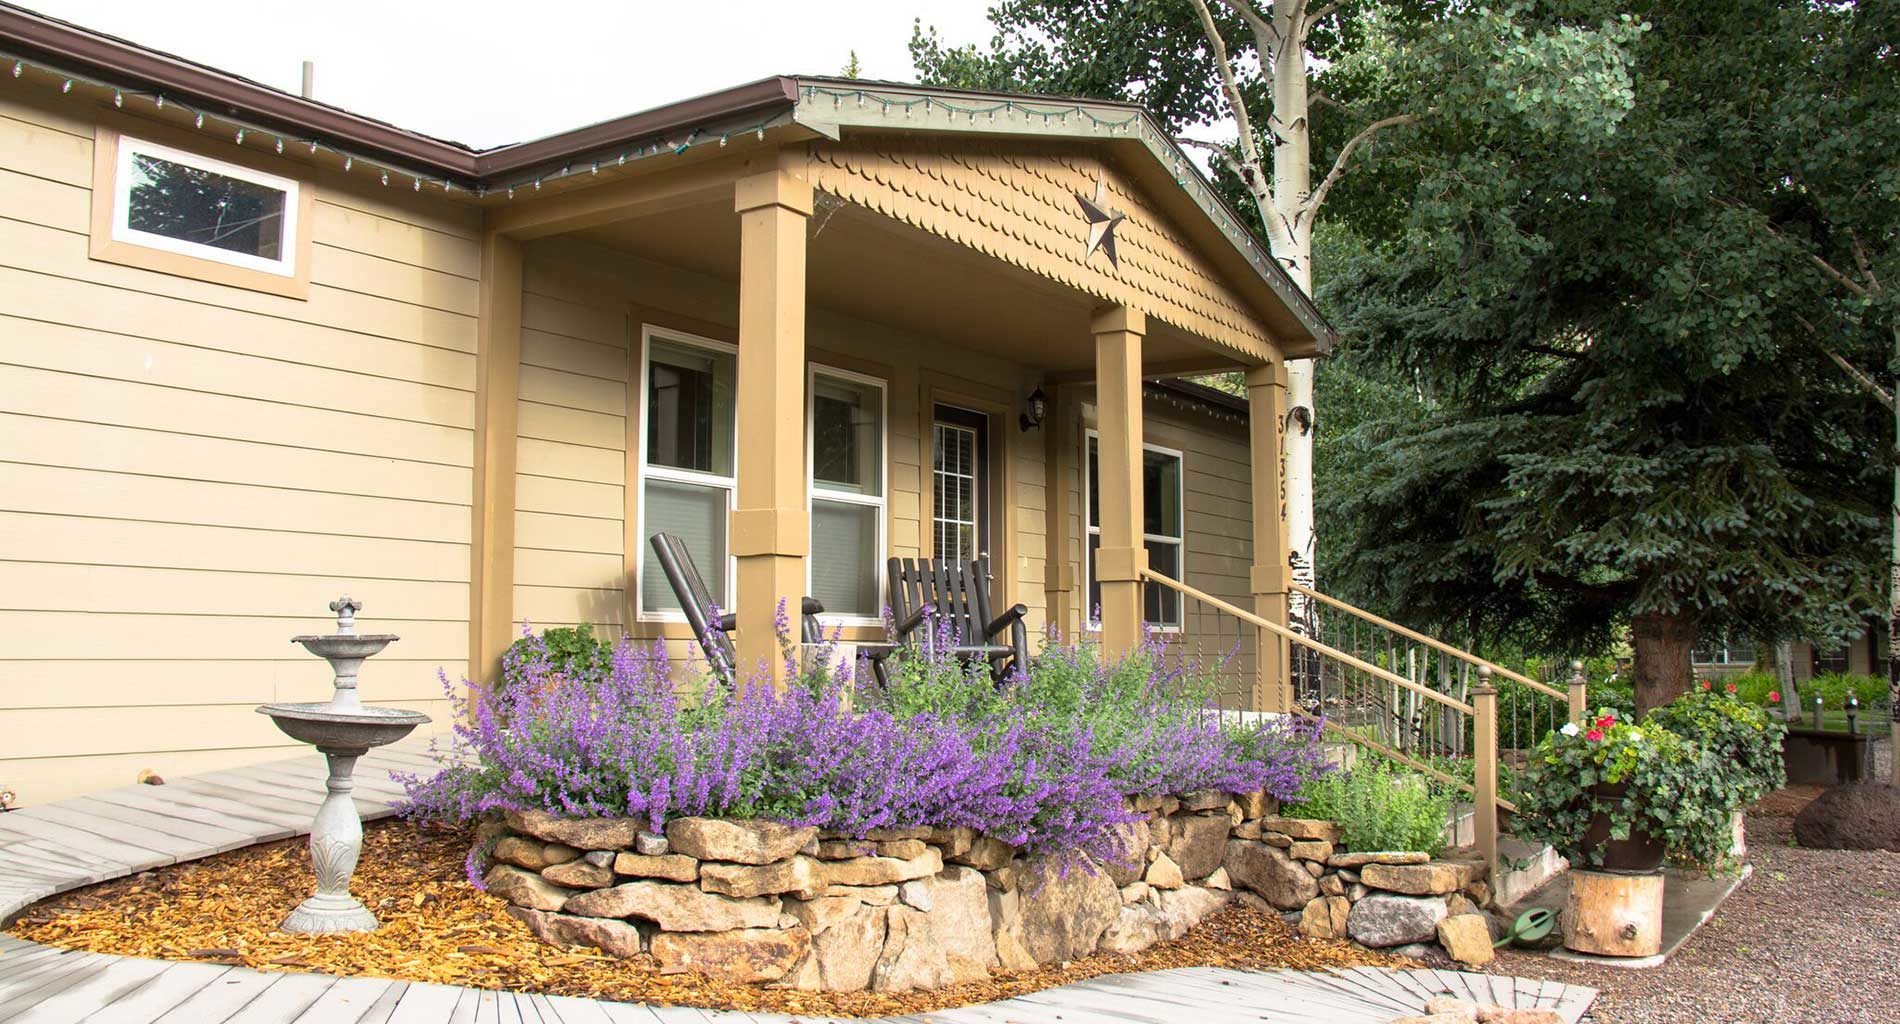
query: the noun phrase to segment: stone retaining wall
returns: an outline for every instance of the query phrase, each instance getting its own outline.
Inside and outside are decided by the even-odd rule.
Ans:
[[[560,819],[541,812],[513,812],[484,826],[478,846],[488,865],[484,882],[544,942],[595,948],[618,957],[651,954],[663,969],[690,969],[724,980],[812,989],[902,992],[980,979],[993,968],[1020,970],[1103,952],[1134,952],[1183,933],[1235,897],[1284,916],[1305,936],[1395,946],[1438,939],[1445,920],[1467,916],[1489,951],[1489,931],[1473,904],[1486,896],[1476,865],[1430,861],[1424,854],[1336,854],[1338,828],[1332,823],[1276,817],[1277,805],[1261,794],[1200,793],[1129,801],[1140,820],[1116,827],[1113,855],[1068,860],[1023,855],[1006,844],[966,829],[892,829],[853,838],[768,822],[677,818],[658,836],[627,819]]]

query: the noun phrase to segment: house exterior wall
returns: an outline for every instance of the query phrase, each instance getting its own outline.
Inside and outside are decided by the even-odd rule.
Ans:
[[[143,123],[74,101],[29,105],[0,97],[0,638],[0,784],[31,804],[133,780],[142,769],[172,775],[267,759],[292,746],[253,706],[267,701],[326,699],[328,668],[287,641],[291,635],[332,629],[326,603],[345,591],[365,601],[365,624],[403,636],[364,671],[365,696],[448,718],[436,669],[466,663],[477,252],[477,213],[252,153],[248,159],[315,185],[311,288],[302,300],[88,259],[94,138],[101,123],[219,159],[246,159],[222,140]]]
[[[607,636],[666,637],[676,659],[689,654],[685,626],[640,620],[628,585],[648,553],[636,527],[639,459],[636,443],[641,326],[651,324],[725,342],[736,342],[737,285],[578,240],[552,239],[527,247],[516,510],[515,615],[539,628],[588,623]],[[997,490],[992,526],[995,566],[1006,601],[1028,604],[1033,630],[1044,622],[1045,503],[1044,452],[1040,436],[1019,432],[1015,419],[1023,398],[1040,380],[1037,370],[884,325],[812,308],[807,329],[808,361],[879,379],[886,385],[886,552],[893,557],[929,557],[928,480],[930,410],[938,402],[974,407],[991,415]],[[849,627],[846,640],[878,639],[880,627]]]
[[[1163,399],[1150,391],[1144,395],[1143,441],[1183,453],[1183,582],[1240,608],[1251,607],[1249,570],[1253,557],[1250,453],[1245,421],[1195,408],[1192,402]],[[1084,389],[1067,389],[1058,407],[1066,422],[1056,447],[1062,454],[1051,470],[1054,485],[1064,490],[1061,556],[1073,581],[1071,612],[1057,626],[1067,634],[1082,629],[1088,612],[1084,480],[1086,432],[1094,427],[1094,410]],[[1219,699],[1223,707],[1249,707],[1251,677],[1256,665],[1257,639],[1232,617],[1188,602],[1180,629],[1163,634],[1177,653],[1212,665],[1239,647],[1220,675]]]

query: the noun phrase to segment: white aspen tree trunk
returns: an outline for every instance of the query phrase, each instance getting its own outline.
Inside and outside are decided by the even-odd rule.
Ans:
[[[1309,118],[1309,80],[1304,42],[1308,0],[1274,0],[1272,15],[1276,38],[1270,41],[1273,104],[1268,123],[1275,137],[1272,163],[1271,216],[1279,221],[1278,229],[1269,231],[1270,250],[1304,294],[1312,296],[1312,226],[1314,219]],[[1310,587],[1316,584],[1313,457],[1314,413],[1314,360],[1304,359],[1288,361],[1287,423],[1283,424],[1288,535],[1294,582]],[[1307,598],[1296,593],[1289,596],[1289,614],[1296,628],[1307,621]]]

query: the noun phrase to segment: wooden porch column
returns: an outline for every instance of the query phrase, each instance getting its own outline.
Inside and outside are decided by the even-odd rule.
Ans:
[[[1119,305],[1099,311],[1092,324],[1096,347],[1097,434],[1100,543],[1095,564],[1102,591],[1101,604],[1102,643],[1105,655],[1114,656],[1130,652],[1140,644],[1143,607],[1141,573],[1146,567],[1142,477],[1143,455],[1141,343],[1145,330],[1145,313]]]
[[[513,611],[515,480],[524,262],[519,241],[491,230],[483,234],[480,255],[470,574],[468,680],[477,684],[497,677],[501,655],[514,638]]]
[[[742,676],[763,667],[776,687],[783,687],[785,672],[774,621],[781,600],[795,628],[806,585],[806,558],[809,548],[808,486],[805,453],[806,224],[812,211],[812,189],[807,182],[776,170],[737,180],[734,203],[741,223],[737,389],[737,506],[732,515],[730,544],[738,564],[735,600],[737,667]]]
[[[1245,374],[1249,404],[1253,562],[1250,574],[1255,613],[1270,622],[1287,625],[1290,576],[1288,523],[1286,519],[1282,435],[1285,417],[1286,373],[1284,363],[1250,367]],[[1268,630],[1259,628],[1257,669],[1252,706],[1257,710],[1282,712],[1291,706],[1290,651],[1288,641]]]

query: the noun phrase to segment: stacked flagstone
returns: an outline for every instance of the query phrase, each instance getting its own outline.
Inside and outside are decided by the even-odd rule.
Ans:
[[[562,819],[540,812],[512,812],[484,827],[478,849],[489,865],[484,881],[537,936],[549,943],[592,947],[621,958],[650,953],[663,969],[694,970],[725,981],[771,983],[803,989],[909,991],[977,980],[996,969],[1022,970],[1102,952],[1132,953],[1184,933],[1235,896],[1295,916],[1301,934],[1391,946],[1431,939],[1476,882],[1467,867],[1414,854],[1335,854],[1336,825],[1280,817],[1271,798],[1210,792],[1129,800],[1135,819],[1114,829],[1112,849],[1060,858],[1030,855],[967,829],[885,829],[854,837],[762,821],[682,817],[654,835],[630,819]]]

